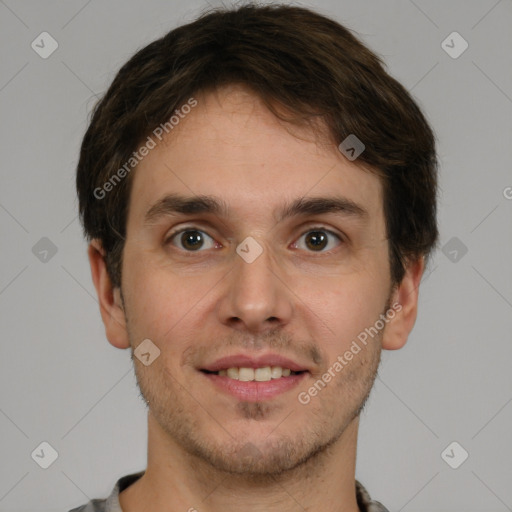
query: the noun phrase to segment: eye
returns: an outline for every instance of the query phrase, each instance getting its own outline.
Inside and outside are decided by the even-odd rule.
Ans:
[[[298,242],[294,243],[294,247],[302,249],[305,243],[306,248],[315,252],[327,252],[323,250],[329,246],[330,241],[329,240],[330,237],[335,237],[341,244],[342,240],[341,237],[329,230],[322,228],[314,228],[309,230],[300,237],[299,240],[304,238],[304,244],[301,246]],[[328,251],[333,248],[334,247],[329,247]]]
[[[173,245],[188,252],[198,252],[202,249],[209,249],[222,247],[212,237],[202,230],[190,228],[185,228],[178,231],[171,233],[166,239],[164,243]],[[329,230],[319,227],[315,227],[302,234],[299,240],[304,239],[304,243],[296,242],[293,245],[294,248],[305,249],[314,252],[325,252],[334,248],[329,238],[334,238],[338,240],[338,246],[342,241],[340,236]]]
[[[202,230],[186,228],[170,234],[165,241],[166,245],[170,243],[173,245],[178,245],[179,248],[186,250],[188,252],[198,251],[203,248],[210,249],[218,246],[213,239]],[[205,242],[207,242],[207,246],[204,248]],[[176,239],[176,243],[174,243],[174,239]],[[210,242],[208,247],[208,241]]]

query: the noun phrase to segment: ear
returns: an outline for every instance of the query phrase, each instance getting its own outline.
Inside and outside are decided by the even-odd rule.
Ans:
[[[101,242],[97,239],[93,239],[89,245],[88,250],[88,256],[90,264],[92,277],[97,294],[102,318],[105,328],[106,335],[109,342],[115,347],[121,349],[125,349],[130,347],[122,301],[119,287],[113,288],[112,283],[107,271],[105,260],[105,254]]]
[[[382,348],[388,350],[394,350],[402,348],[406,343],[409,335],[416,321],[419,291],[419,287],[425,264],[424,257],[408,263],[405,275],[401,282],[392,294],[391,307],[395,304],[398,305],[393,308],[396,312],[395,316],[390,319],[383,332],[382,344]]]

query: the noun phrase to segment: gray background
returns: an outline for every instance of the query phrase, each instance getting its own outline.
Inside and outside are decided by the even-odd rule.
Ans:
[[[438,135],[441,165],[439,218],[443,250],[437,251],[421,285],[419,318],[405,349],[383,353],[381,372],[361,422],[357,475],[373,496],[394,511],[512,511],[512,342],[512,199],[512,138],[512,4],[511,0],[454,1],[428,0],[319,1],[304,2],[354,29],[370,47],[384,58],[389,71],[413,93]],[[131,53],[179,24],[192,20],[207,4],[199,1],[26,1],[0,0],[0,68],[1,154],[0,223],[1,234],[0,307],[2,333],[0,367],[0,511],[65,511],[90,499],[106,496],[119,476],[146,468],[146,412],[137,390],[128,351],[115,350],[105,338],[76,212],[74,173],[80,141],[92,106]],[[30,46],[42,31],[48,31],[60,46],[48,59],[42,59]],[[457,441],[470,455],[458,469],[452,469],[440,455],[452,441]],[[440,43],[455,30],[470,44],[459,58],[449,57]],[[60,454],[48,469],[42,469],[30,455],[45,440]],[[43,253],[48,244],[46,236],[58,251]],[[449,454],[454,461],[461,455],[459,447]],[[448,44],[460,48],[460,41]]]

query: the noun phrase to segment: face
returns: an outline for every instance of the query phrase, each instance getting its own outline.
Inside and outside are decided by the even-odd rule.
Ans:
[[[373,326],[389,309],[391,284],[380,179],[347,160],[334,146],[314,140],[311,131],[295,129],[293,134],[264,107],[258,98],[242,88],[233,86],[197,98],[198,103],[165,140],[142,160],[133,176],[122,271],[122,290],[126,338],[134,349],[147,338],[160,350],[160,355],[147,367],[134,357],[137,380],[152,415],[169,442],[219,469],[239,473],[275,473],[301,465],[335,442],[356,419],[374,381],[380,357],[382,331],[368,339],[349,360],[346,354],[364,330]],[[244,381],[254,376],[268,380],[272,367],[285,367],[283,376],[277,368],[271,381]],[[188,199],[207,195],[210,200],[190,206]]]

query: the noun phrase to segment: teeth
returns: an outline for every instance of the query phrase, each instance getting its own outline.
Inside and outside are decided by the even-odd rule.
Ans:
[[[254,380],[254,369],[250,368],[243,368],[243,367],[238,369],[238,377],[240,381],[250,381]]]
[[[239,378],[239,369],[237,368],[231,368],[227,369],[227,376],[230,378],[238,380]]]
[[[292,371],[288,368],[284,368],[277,366],[265,366],[267,367],[256,368],[256,369],[244,367],[236,367],[220,370],[216,373],[220,376],[226,376],[232,379],[248,382],[249,381],[256,381],[263,382],[284,377],[290,376]]]
[[[267,366],[268,367],[259,368],[255,369],[254,374],[254,379],[257,381],[270,381],[272,377],[271,374],[271,367]]]
[[[283,372],[283,368],[282,367],[274,366],[271,369],[271,377],[274,379],[280,378],[281,377]]]

